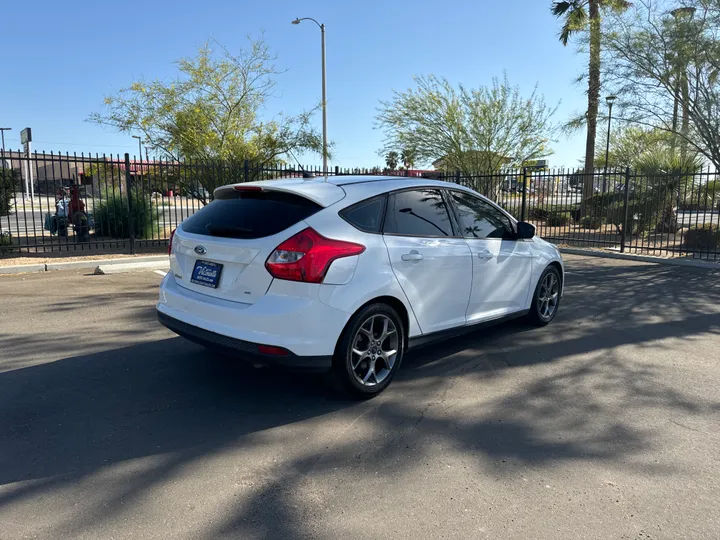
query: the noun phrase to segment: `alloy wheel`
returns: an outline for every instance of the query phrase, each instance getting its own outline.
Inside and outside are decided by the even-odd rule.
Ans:
[[[390,375],[397,357],[399,346],[399,334],[394,322],[387,315],[373,315],[361,324],[352,342],[352,348],[350,352],[352,372],[356,380],[364,386],[375,386],[381,383]]]
[[[559,297],[559,280],[557,276],[554,272],[548,272],[542,280],[538,296],[538,310],[541,317],[546,320],[550,319],[554,314],[557,308]]]

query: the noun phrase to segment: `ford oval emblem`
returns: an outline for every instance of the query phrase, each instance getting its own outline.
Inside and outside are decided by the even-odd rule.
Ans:
[[[199,246],[201,245],[194,247],[194,251],[198,254],[201,255],[205,255],[207,252],[206,248],[203,246]]]

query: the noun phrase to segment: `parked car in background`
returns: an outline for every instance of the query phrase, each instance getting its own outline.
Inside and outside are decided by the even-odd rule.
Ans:
[[[533,324],[545,325],[552,321],[559,307],[564,279],[562,258],[556,247],[535,236],[534,226],[516,220],[492,202],[468,188],[439,181],[398,177],[341,176],[311,179],[289,179],[224,186],[214,191],[215,200],[184,221],[171,236],[170,271],[161,284],[157,309],[160,322],[178,334],[209,347],[229,351],[258,364],[329,372],[339,388],[356,397],[371,397],[383,391],[392,381],[408,349],[512,318],[524,317]]]

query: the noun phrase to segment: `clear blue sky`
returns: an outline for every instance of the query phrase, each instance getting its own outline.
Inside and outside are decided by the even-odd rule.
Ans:
[[[0,82],[0,125],[14,128],[6,137],[8,147],[19,148],[19,131],[31,125],[37,151],[134,152],[136,140],[84,121],[90,113],[101,110],[103,97],[140,78],[170,78],[175,72],[172,61],[192,54],[209,38],[215,38],[233,51],[247,44],[247,36],[263,36],[278,57],[278,67],[288,71],[277,78],[276,97],[268,105],[267,116],[283,111],[292,115],[320,101],[320,41],[318,28],[309,21],[295,27],[289,22],[296,17],[313,17],[327,25],[328,104],[329,136],[336,143],[334,164],[350,167],[382,164],[377,153],[383,134],[373,127],[378,100],[390,98],[392,90],[407,90],[414,74],[435,74],[472,87],[487,84],[506,69],[511,82],[529,93],[536,81],[549,104],[561,101],[558,118],[564,120],[585,105],[584,89],[573,82],[585,65],[585,58],[556,40],[558,23],[549,12],[550,0],[515,0],[511,2],[406,0],[350,2],[323,0],[257,2],[217,0],[190,3],[166,0],[110,2],[36,0],[32,2],[5,2],[1,12],[3,26],[0,50],[3,66]],[[552,166],[576,166],[584,151],[584,133],[556,142]]]

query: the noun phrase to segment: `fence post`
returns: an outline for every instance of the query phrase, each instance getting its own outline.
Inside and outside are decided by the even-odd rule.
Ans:
[[[132,177],[130,173],[130,158],[129,153],[124,153],[125,163],[126,191],[128,210],[128,229],[130,240],[130,250],[132,255],[135,255],[135,236],[133,215],[132,192]]]
[[[247,159],[245,159],[244,162],[244,182],[248,182],[249,180],[249,163]]]
[[[335,168],[335,176],[339,176],[339,166],[336,165]]]
[[[627,166],[625,174],[624,199],[623,212],[623,219],[621,233],[621,237],[620,252],[624,254],[627,234],[628,210],[629,194],[630,172],[630,168]]]
[[[527,192],[528,188],[527,183],[527,168],[523,168],[522,177],[522,192],[521,213],[521,217],[520,221],[525,221],[526,217]]]
[[[460,184],[461,175],[460,170],[456,170],[455,181],[456,184]]]

